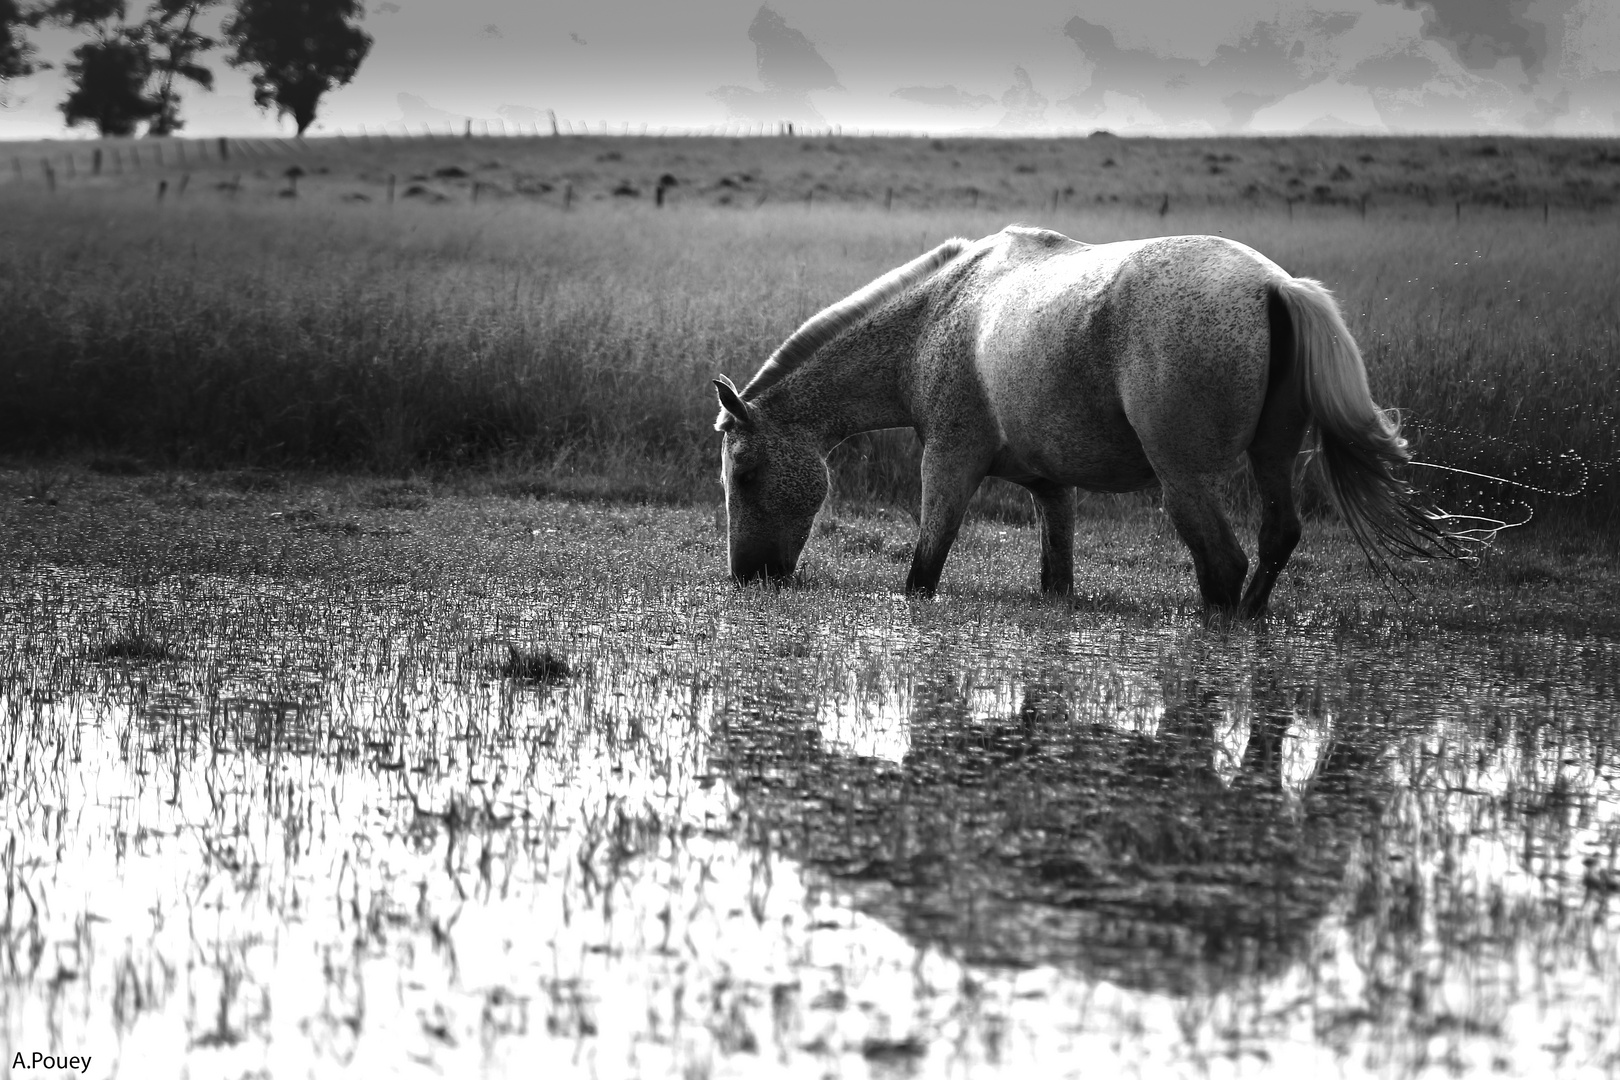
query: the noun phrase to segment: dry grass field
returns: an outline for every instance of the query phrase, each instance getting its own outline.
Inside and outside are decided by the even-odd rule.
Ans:
[[[310,170],[301,185],[339,190],[346,197],[386,198],[386,176],[394,173],[401,193],[413,183],[425,189],[414,198],[470,197],[475,182],[483,195],[560,204],[568,188],[581,202],[652,200],[663,178],[668,202],[751,208],[774,202],[805,202],[939,209],[976,208],[1023,214],[1044,206],[1102,202],[1158,210],[1168,194],[1172,209],[1193,205],[1331,204],[1375,208],[1417,204],[1455,214],[1458,206],[1601,209],[1620,203],[1620,143],[1612,139],[1301,136],[1288,138],[1120,138],[1101,132],[1084,139],[845,137],[640,137],[486,138],[355,136],[306,140],[231,140],[222,162],[217,140],[171,140],[165,149],[138,141],[0,143],[12,160],[10,179],[42,185],[44,162],[66,184],[148,182],[190,171],[216,182],[242,173],[245,181],[273,179],[295,162]],[[102,172],[92,176],[92,154],[102,149]]]
[[[1612,141],[1461,139],[1140,140],[1101,136],[1057,141],[786,138],[329,139],[302,144],[261,142],[168,144],[161,170],[152,145],[105,143],[98,175],[85,144],[16,144],[0,195],[0,327],[13,377],[0,407],[0,451],[125,456],[150,464],[357,467],[394,472],[493,465],[530,489],[676,501],[713,497],[710,376],[745,377],[801,319],[946,236],[986,234],[1012,221],[1042,224],[1094,242],[1171,232],[1216,232],[1247,242],[1297,274],[1322,279],[1339,294],[1366,355],[1378,400],[1403,409],[1428,461],[1530,484],[1520,488],[1429,470],[1420,476],[1457,505],[1512,519],[1525,501],[1541,516],[1609,525],[1620,506],[1614,482],[1620,151]],[[915,458],[909,434],[860,438],[838,453],[842,492],[903,502],[914,496]]]

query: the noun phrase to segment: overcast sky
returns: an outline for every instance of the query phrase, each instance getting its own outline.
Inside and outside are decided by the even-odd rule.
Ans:
[[[461,119],[547,125],[546,109],[572,125],[688,128],[794,120],[801,124],[945,132],[1084,132],[1099,128],[1134,134],[1261,133],[1320,131],[1620,134],[1620,0],[1018,0],[775,0],[762,7],[757,0],[544,0],[371,0],[364,23],[375,44],[353,83],[325,98],[315,132],[401,124],[460,125]],[[246,74],[228,68],[219,49],[204,60],[217,72],[216,91],[184,90],[188,135],[290,131],[291,125],[254,110]],[[65,85],[59,69],[6,85],[0,138],[67,136],[57,111]],[[61,30],[34,34],[43,58],[61,63],[78,39]]]

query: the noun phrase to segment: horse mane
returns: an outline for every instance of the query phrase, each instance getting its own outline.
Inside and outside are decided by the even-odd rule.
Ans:
[[[837,334],[889,299],[927,277],[966,248],[971,242],[961,238],[951,238],[932,250],[881,276],[845,298],[827,307],[800,326],[768,359],[740,393],[745,400],[758,394],[788,375]]]

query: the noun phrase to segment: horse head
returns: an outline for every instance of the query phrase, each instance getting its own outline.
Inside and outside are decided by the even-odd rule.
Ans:
[[[774,421],[757,403],[747,404],[730,380],[723,376],[714,381],[721,409],[715,428],[723,433],[721,478],[726,494],[729,566],[732,576],[740,582],[761,578],[780,583],[793,575],[817,512],[829,489],[826,464],[813,433],[801,426]]]

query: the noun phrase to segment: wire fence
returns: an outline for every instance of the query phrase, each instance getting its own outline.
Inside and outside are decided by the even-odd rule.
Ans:
[[[544,121],[464,120],[459,124],[395,123],[328,132],[310,137],[242,137],[114,139],[37,143],[34,151],[13,150],[9,178],[0,172],[0,183],[39,184],[52,192],[79,182],[152,175],[157,200],[186,195],[193,172],[250,169],[260,174],[273,162],[291,162],[277,174],[278,195],[296,197],[305,160],[350,152],[438,144],[466,145],[496,141],[631,139],[854,139],[921,140],[999,138],[994,132],[959,136],[823,125],[735,122],[692,128],[589,124],[548,115]],[[1275,206],[1293,220],[1297,208],[1349,210],[1366,219],[1371,208],[1420,206],[1426,215],[1447,212],[1460,224],[1466,211],[1490,210],[1537,213],[1550,225],[1553,209],[1585,211],[1613,209],[1616,198],[1588,190],[1465,193],[1377,191],[1321,193],[1250,193],[1172,192],[1145,188],[1095,197],[1167,216],[1175,209],[1213,205]],[[1075,199],[1074,185],[1004,191],[964,183],[937,189],[923,200],[902,185],[866,191],[855,197],[835,195],[808,181],[795,191],[786,184],[756,184],[753,190],[715,191],[718,205],[761,205],[802,201],[806,207],[836,203],[882,203],[884,207],[984,209],[1041,208],[1055,212]],[[515,193],[546,197],[571,210],[580,194],[569,180],[541,183]],[[474,204],[487,195],[514,194],[510,187],[462,175],[468,195]],[[402,193],[443,203],[450,197],[421,187],[422,176],[407,176]],[[651,185],[654,204],[662,208],[678,182],[666,173]],[[240,171],[211,187],[233,196],[243,190],[244,174]],[[640,197],[641,189],[626,180],[611,186],[610,195]],[[383,197],[392,204],[401,185],[398,174],[387,173]],[[1030,139],[1031,132],[1008,132],[1004,136]],[[369,201],[370,195],[350,193],[350,201]],[[1077,140],[1100,134],[1076,131]]]

